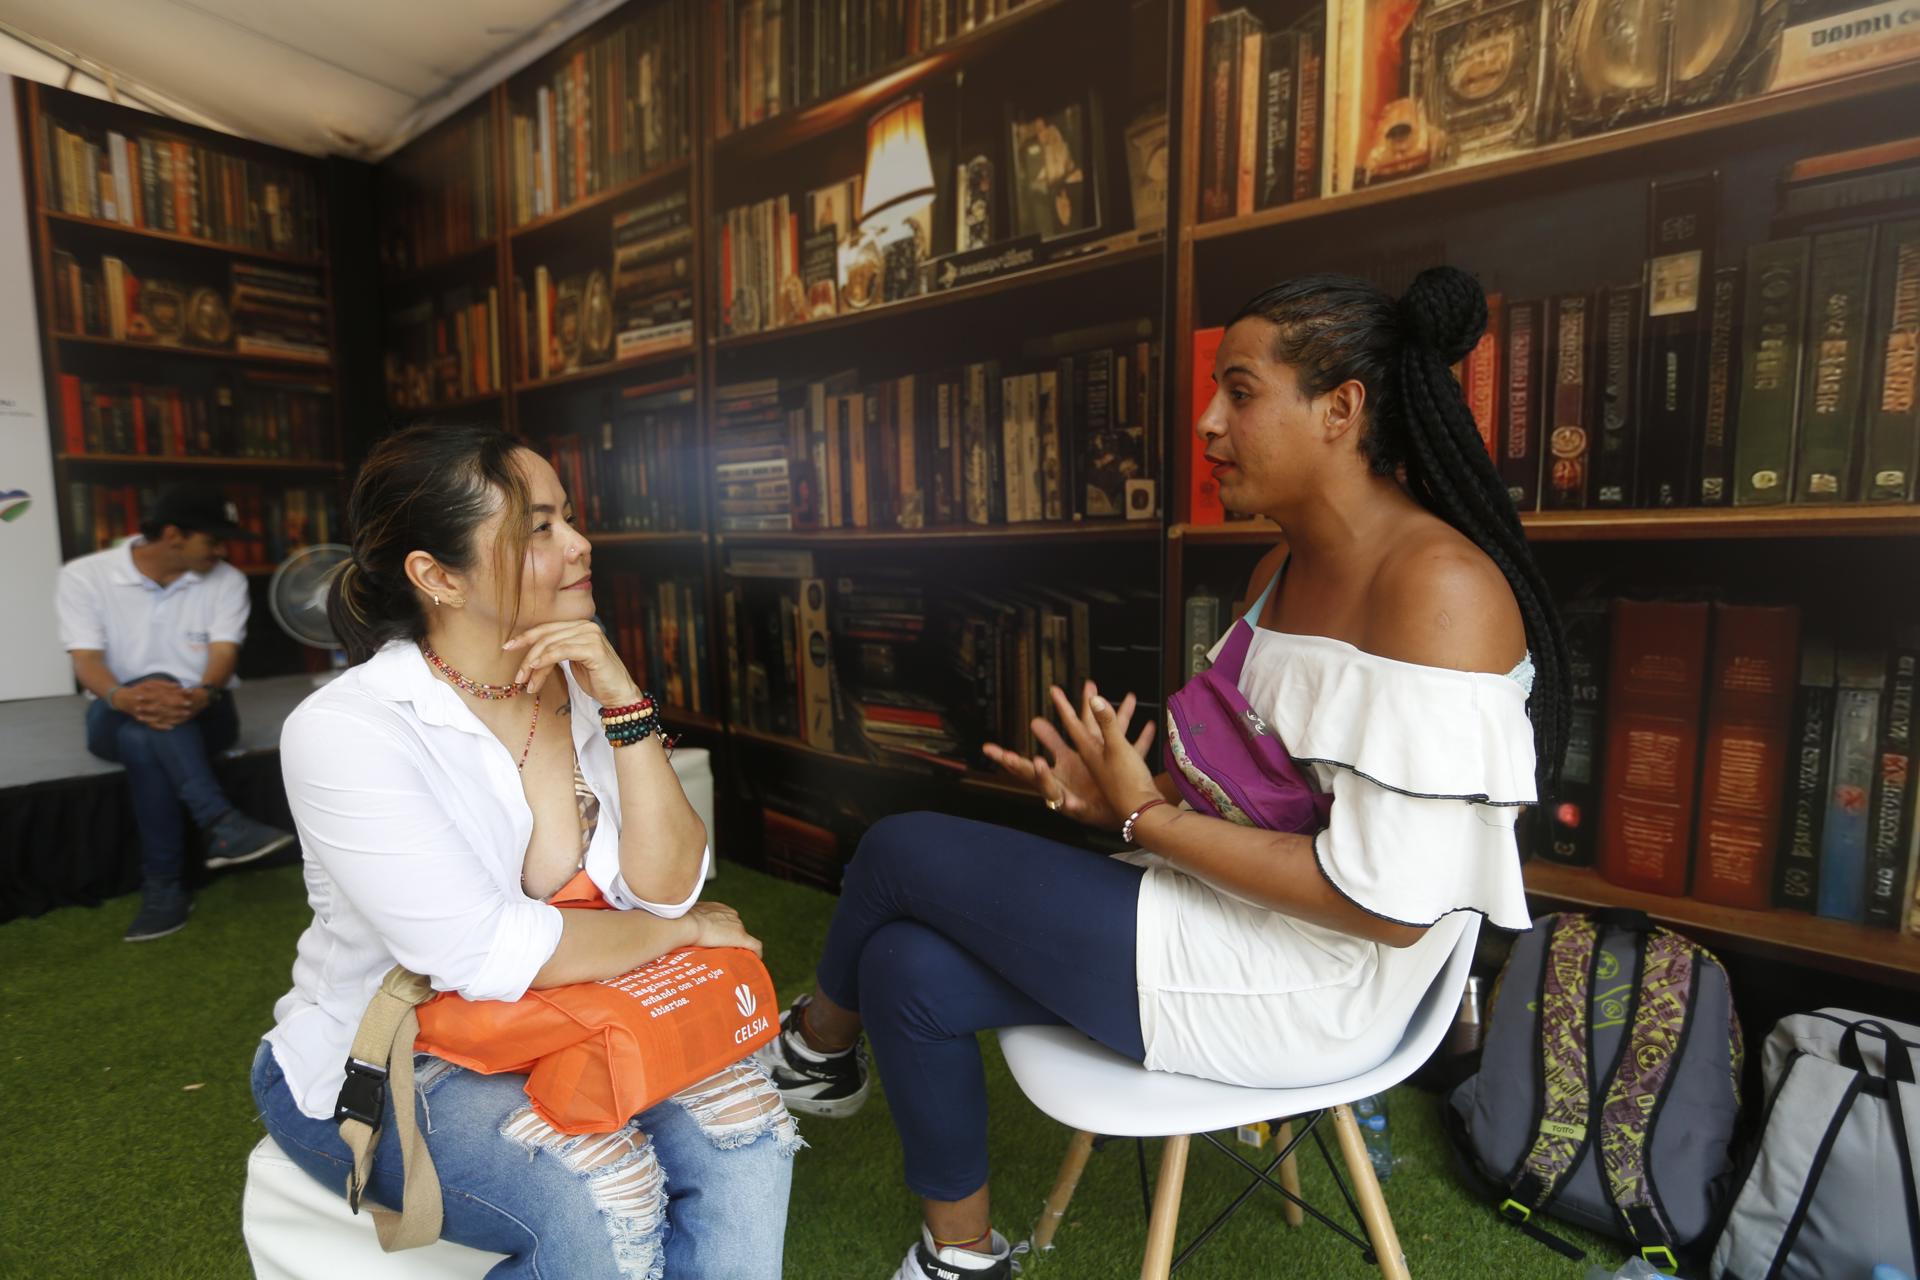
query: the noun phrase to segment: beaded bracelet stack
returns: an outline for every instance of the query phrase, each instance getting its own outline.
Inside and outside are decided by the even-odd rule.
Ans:
[[[632,746],[658,734],[661,739],[661,745],[670,753],[677,739],[663,733],[655,704],[651,695],[643,693],[636,702],[621,706],[604,706],[600,710],[603,731],[613,748]]]

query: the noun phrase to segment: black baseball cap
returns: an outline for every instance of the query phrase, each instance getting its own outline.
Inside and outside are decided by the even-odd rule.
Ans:
[[[212,486],[177,485],[161,491],[148,514],[149,525],[173,525],[188,533],[199,532],[221,539],[235,538],[244,533],[236,504]]]

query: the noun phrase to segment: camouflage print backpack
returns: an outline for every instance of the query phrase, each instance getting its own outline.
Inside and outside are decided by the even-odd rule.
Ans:
[[[1544,916],[1518,940],[1493,992],[1479,1072],[1453,1091],[1445,1114],[1468,1171],[1503,1214],[1529,1235],[1577,1260],[1584,1253],[1539,1225],[1543,1213],[1629,1242],[1653,1265],[1672,1271],[1681,1256],[1711,1246],[1734,1172],[1730,1149],[1738,1108],[1743,1044],[1725,972],[1712,954],[1636,912],[1602,911]]]

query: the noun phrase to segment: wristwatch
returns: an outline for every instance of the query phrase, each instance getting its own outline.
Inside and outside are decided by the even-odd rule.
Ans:
[[[226,695],[227,690],[223,687],[203,682],[196,687],[207,691],[209,698],[209,705]]]

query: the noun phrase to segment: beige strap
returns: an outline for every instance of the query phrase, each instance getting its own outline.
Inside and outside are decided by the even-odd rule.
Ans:
[[[428,980],[397,965],[385,975],[362,1020],[350,1052],[349,1071],[358,1063],[384,1071],[386,1094],[393,1102],[403,1161],[403,1197],[401,1213],[368,1204],[382,1249],[391,1252],[431,1244],[440,1237],[443,1211],[441,1191],[429,1151],[418,1126],[413,1100],[413,1046],[418,1034],[416,1007],[434,995]],[[373,1124],[352,1114],[340,1118],[339,1132],[355,1157],[345,1186],[348,1203],[357,1214],[371,1172],[379,1136],[377,1113]]]

